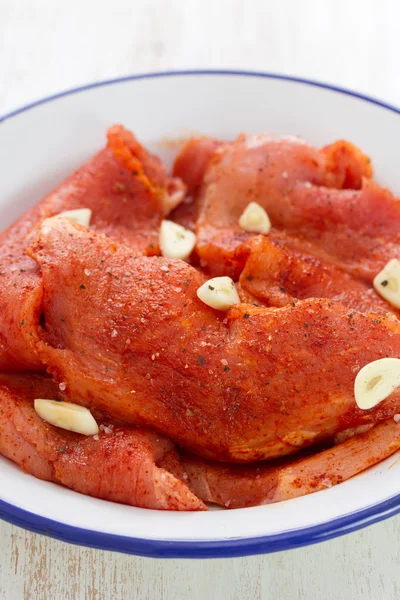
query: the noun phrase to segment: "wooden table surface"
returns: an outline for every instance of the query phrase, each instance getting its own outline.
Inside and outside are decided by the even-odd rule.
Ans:
[[[379,97],[400,106],[400,41],[399,28],[400,6],[396,0],[226,0],[72,0],[62,3],[55,0],[0,0],[0,114],[44,96],[89,82],[133,73],[169,69],[200,68],[231,68],[265,70],[324,80]],[[0,600],[123,600],[179,600],[183,599],[210,600],[308,599],[317,600],[400,599],[400,516],[344,537],[311,547],[264,556],[236,559],[199,561],[146,559],[75,547],[30,533],[0,522]]]

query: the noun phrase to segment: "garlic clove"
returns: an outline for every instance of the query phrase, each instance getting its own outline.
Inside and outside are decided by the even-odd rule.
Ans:
[[[215,309],[224,311],[229,309],[234,305],[240,303],[240,299],[234,283],[231,277],[223,276],[210,279],[197,290],[197,295],[200,300],[207,305]]]
[[[389,396],[396,388],[400,386],[400,359],[394,358],[383,358],[370,363],[366,365],[360,370],[355,379],[354,388],[354,393],[356,402],[359,408],[366,410],[371,409]]]
[[[271,223],[267,213],[261,205],[255,202],[251,202],[246,208],[239,219],[239,226],[246,231],[255,233],[266,234],[271,230]]]
[[[85,208],[73,210],[68,210],[61,213],[55,216],[65,217],[78,224],[89,228],[92,213],[91,209]]]
[[[386,300],[392,305],[397,308],[400,308],[400,261],[397,259],[391,259],[385,266],[381,272],[374,278],[373,283],[375,290]]]
[[[168,220],[163,220],[161,224],[159,235],[159,243],[162,255],[165,257],[185,260],[189,257],[194,248],[196,241],[196,237],[194,233],[178,224]]]
[[[99,431],[97,423],[88,409],[79,405],[71,403],[45,399],[34,399],[34,406],[36,413],[45,421],[59,428],[78,433],[87,436],[96,435]]]

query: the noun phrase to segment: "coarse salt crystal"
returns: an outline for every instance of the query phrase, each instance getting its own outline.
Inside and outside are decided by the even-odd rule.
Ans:
[[[164,271],[165,272],[169,272],[169,270],[168,266],[164,265],[163,264],[160,268],[160,270]]]
[[[66,389],[66,383],[62,382],[59,384],[59,388],[61,391],[65,391]]]
[[[227,366],[228,365],[228,361],[225,359],[221,359],[220,362],[225,366]]]
[[[285,171],[282,173],[282,177],[286,179],[288,178],[288,173],[289,172]]]
[[[400,421],[400,414],[395,414],[393,417],[394,421],[397,423],[399,423]]]
[[[308,189],[312,188],[312,186],[311,182],[307,181],[304,183],[304,187]]]
[[[100,440],[99,439],[99,435],[97,434],[93,436],[93,439],[96,441]]]
[[[90,276],[91,275],[91,271],[88,269],[86,269],[85,268],[84,273],[86,276]]]
[[[112,432],[112,426],[106,426],[102,424],[101,424],[99,428],[102,431],[106,434],[111,434]]]
[[[321,481],[321,485],[327,488],[329,488],[333,485],[330,479],[329,478],[325,478]]]
[[[115,329],[113,329],[111,335],[112,338],[116,337],[118,334],[117,330]]]

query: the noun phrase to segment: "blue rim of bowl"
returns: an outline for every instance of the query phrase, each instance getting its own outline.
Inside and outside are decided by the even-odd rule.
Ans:
[[[0,518],[25,529],[67,542],[83,546],[143,556],[163,558],[216,558],[233,557],[275,552],[313,544],[343,535],[388,518],[400,513],[400,493],[398,495],[369,507],[317,525],[266,536],[248,538],[198,541],[158,540],[128,537],[76,527],[35,514],[0,500]],[[178,76],[232,76],[265,78],[286,81],[316,87],[355,98],[375,105],[400,115],[400,109],[375,98],[340,87],[308,79],[274,73],[233,70],[185,70],[148,73],[129,76],[97,82],[58,93],[23,106],[0,117],[0,124],[5,121],[33,108],[68,95],[84,92],[95,88],[137,80]]]
[[[192,541],[145,539],[124,536],[76,527],[35,514],[0,500],[0,519],[30,531],[76,545],[99,549],[155,558],[228,558],[276,552],[311,545],[344,535],[386,519],[400,513],[400,494],[373,506],[339,517],[325,523],[296,530],[291,530],[272,535],[248,538]]]
[[[66,96],[86,91],[95,88],[137,80],[171,77],[178,76],[233,76],[265,78],[292,82],[320,88],[356,98],[381,107],[397,114],[400,114],[400,109],[371,96],[356,92],[342,87],[329,84],[310,79],[274,73],[244,70],[214,70],[201,69],[197,70],[187,70],[165,71],[132,75],[95,82],[86,85],[80,86],[51,95],[28,104],[0,116],[0,123],[26,111],[41,105]]]

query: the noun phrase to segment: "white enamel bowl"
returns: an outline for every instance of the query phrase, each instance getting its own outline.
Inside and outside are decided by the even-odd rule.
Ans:
[[[222,138],[231,138],[241,132],[254,133],[266,132],[297,134],[319,147],[343,137],[358,145],[372,157],[378,179],[399,194],[398,141],[400,137],[400,114],[398,110],[372,99],[317,83],[266,74],[231,72],[190,72],[157,74],[101,83],[64,93],[23,108],[0,119],[1,192],[0,197],[0,223],[2,229],[41,197],[104,144],[106,127],[119,121],[133,130],[140,139],[168,159],[166,139],[177,138],[199,132]],[[277,504],[237,510],[212,510],[206,513],[189,514],[146,510],[119,505],[84,496],[24,474],[9,461],[0,457],[0,517],[28,529],[78,544],[142,555],[162,557],[219,557],[263,553],[310,544],[351,531],[400,512],[400,465],[393,456],[367,472],[338,486],[319,493]]]

